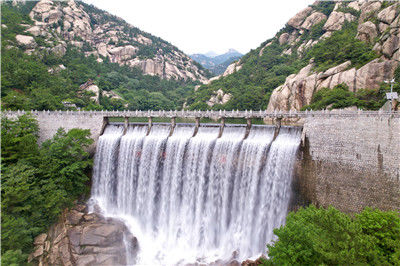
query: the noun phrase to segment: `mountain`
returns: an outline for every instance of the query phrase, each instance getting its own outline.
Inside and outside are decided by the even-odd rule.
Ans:
[[[88,4],[71,0],[61,1],[42,0],[40,1],[24,1],[2,2],[2,63],[3,67],[2,78],[2,104],[4,108],[62,109],[66,107],[61,102],[71,102],[78,107],[100,109],[104,108],[159,109],[165,108],[180,109],[188,91],[187,85],[207,82],[207,71],[177,48],[164,40],[143,31],[129,24],[122,19]],[[98,87],[84,93],[93,95],[84,98],[78,87],[89,80]],[[21,80],[22,76],[15,74],[19,71],[31,76],[27,79]],[[34,71],[30,71],[24,61],[29,61]],[[88,97],[94,97],[95,101],[87,101]],[[104,95],[101,91],[112,92]],[[32,74],[35,70],[41,73]]]
[[[209,84],[201,86],[188,98],[187,105],[192,109],[250,109],[275,110],[340,108],[355,106],[359,108],[377,110],[386,102],[385,95],[391,85],[382,82],[393,78],[400,82],[400,52],[399,48],[400,38],[400,3],[396,1],[372,1],[332,2],[322,1],[317,2],[301,11],[288,21],[286,25],[276,35],[245,55],[237,62],[230,65],[221,77],[211,80]],[[400,84],[394,84],[394,90],[400,92]]]
[[[216,54],[212,52],[208,52],[207,54],[194,54],[190,55],[191,58],[216,75],[219,75],[223,73],[228,65],[237,60],[241,58],[242,54],[237,51],[233,49],[229,49],[226,53],[220,55],[216,55]]]

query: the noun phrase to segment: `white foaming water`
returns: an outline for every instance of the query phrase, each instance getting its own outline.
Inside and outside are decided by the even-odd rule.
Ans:
[[[111,216],[124,220],[132,234],[138,238],[140,251],[135,261],[128,253],[127,264],[156,265],[171,265],[191,263],[204,263],[232,259],[243,260],[260,254],[266,250],[266,246],[273,238],[273,229],[283,224],[287,213],[290,198],[293,167],[301,133],[299,129],[282,127],[277,138],[273,142],[274,128],[266,126],[253,126],[248,136],[244,141],[245,127],[239,126],[226,126],[220,139],[218,126],[201,126],[193,138],[194,126],[177,125],[169,138],[170,127],[166,125],[154,125],[148,137],[146,126],[130,126],[125,135],[121,126],[109,125],[99,139],[96,153],[91,201],[97,203],[106,216]]]

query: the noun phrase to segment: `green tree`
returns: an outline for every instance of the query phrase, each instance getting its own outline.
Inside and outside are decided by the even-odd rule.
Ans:
[[[400,251],[400,217],[398,213],[375,210],[367,208],[354,218],[331,207],[325,209],[312,206],[288,214],[286,225],[274,230],[278,238],[272,245],[268,245],[268,255],[270,259],[265,264],[284,265],[396,265],[400,263],[399,257]]]

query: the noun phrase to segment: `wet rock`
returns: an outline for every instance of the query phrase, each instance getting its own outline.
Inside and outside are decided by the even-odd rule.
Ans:
[[[77,205],[71,210],[66,210],[62,215],[58,223],[52,226],[47,234],[39,235],[35,240],[35,251],[29,257],[29,261],[43,265],[126,265],[126,250],[128,249],[131,254],[136,254],[139,247],[136,237],[130,234],[127,228],[121,221],[109,218],[105,218],[95,213],[87,214],[87,208],[83,205]],[[125,243],[130,243],[126,248]]]

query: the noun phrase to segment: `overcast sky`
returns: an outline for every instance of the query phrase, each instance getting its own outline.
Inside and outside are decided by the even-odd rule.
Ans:
[[[188,0],[83,0],[101,9],[105,10],[124,19],[131,24],[146,32],[148,32],[169,42],[188,54],[199,53],[205,53],[209,51],[214,51],[218,53],[223,53],[232,47],[242,53],[246,53],[251,49],[257,48],[261,43],[270,38],[294,15],[302,9],[313,3],[314,0]]]

